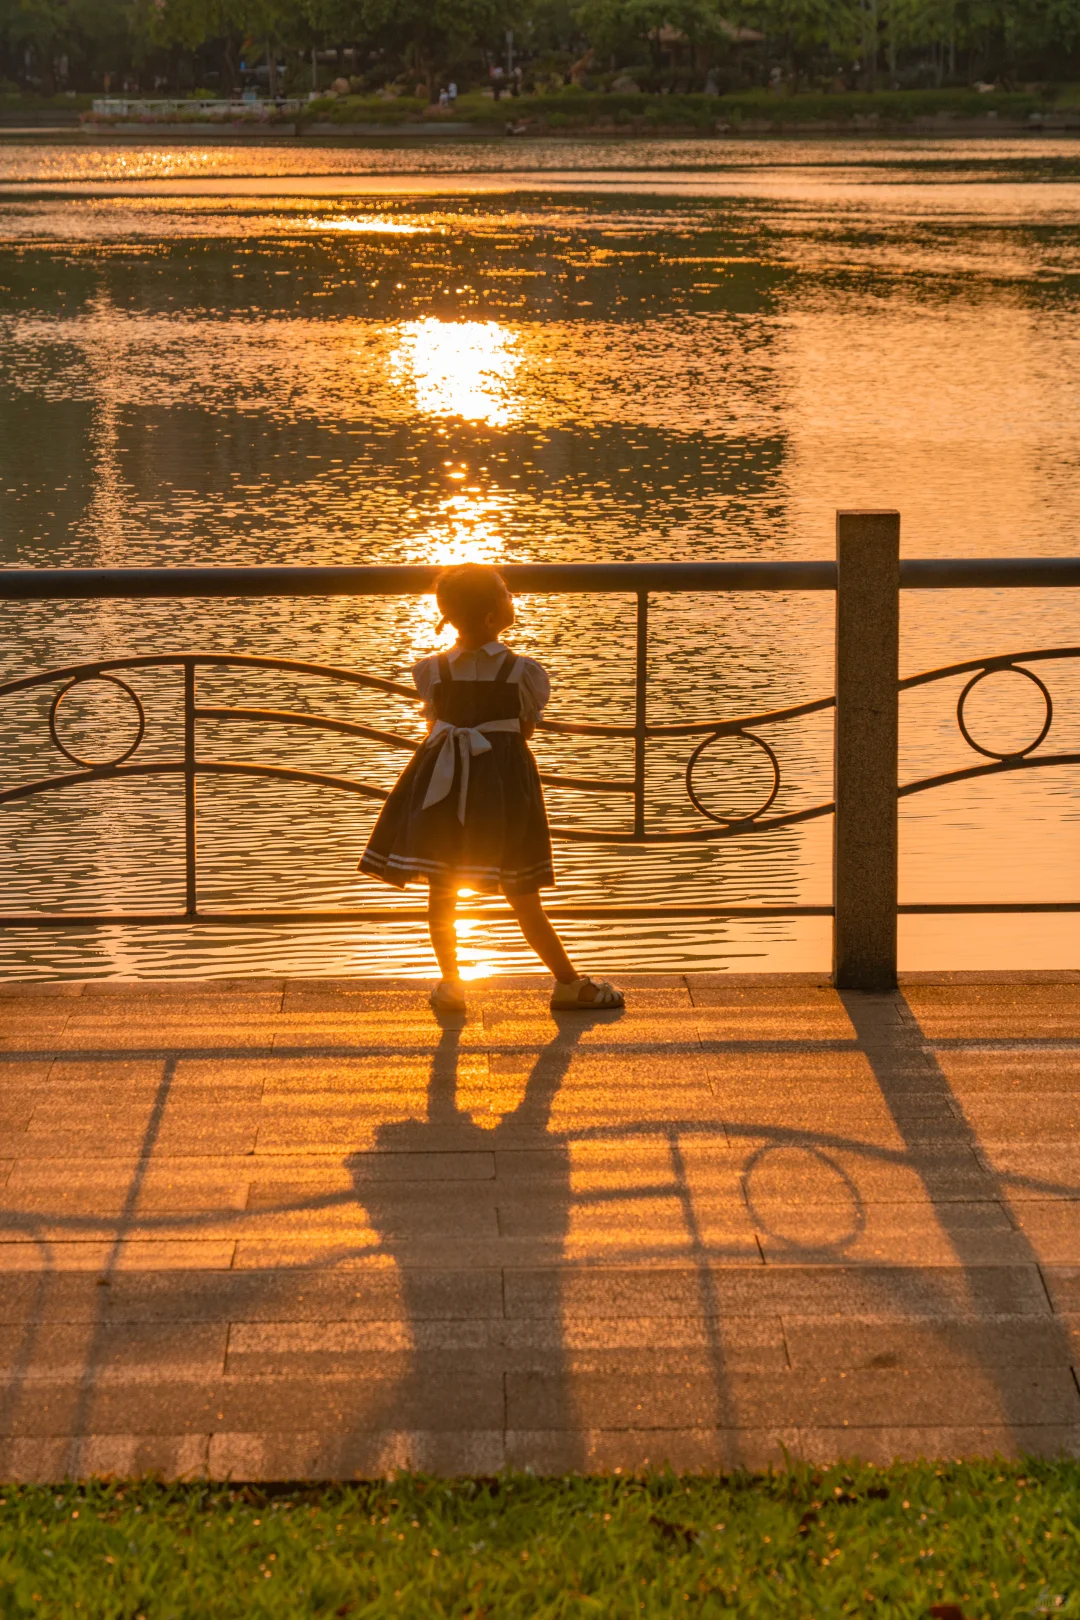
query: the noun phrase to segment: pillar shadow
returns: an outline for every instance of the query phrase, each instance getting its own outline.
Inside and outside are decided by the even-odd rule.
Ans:
[[[887,997],[841,991],[841,997],[903,1146],[903,1162],[916,1172],[938,1226],[952,1248],[962,1287],[943,1289],[932,1264],[926,1265],[921,1299],[896,1300],[893,1309],[921,1310],[941,1349],[955,1352],[955,1365],[970,1367],[996,1395],[1000,1424],[1018,1450],[1037,1449],[1040,1427],[1049,1433],[1080,1422],[1080,1401],[1070,1368],[1074,1356],[1062,1320],[1047,1310],[1038,1254],[1010,1216],[1007,1194],[1008,1185],[1039,1185],[1020,1175],[1001,1176],[993,1169],[917,1017],[902,993]],[[1028,1351],[1009,1346],[1007,1330],[1022,1317],[1033,1332]],[[968,1195],[960,1196],[957,1173],[970,1178]],[[1059,1195],[1070,1190],[1047,1181],[1044,1188]],[[994,1254],[995,1231],[1004,1239],[999,1256]]]

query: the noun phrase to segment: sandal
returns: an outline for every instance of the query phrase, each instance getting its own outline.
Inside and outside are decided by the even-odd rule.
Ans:
[[[552,1011],[576,1010],[586,1012],[617,1009],[625,1006],[624,994],[605,981],[594,981],[585,976],[569,983],[556,982],[550,1005]],[[582,991],[591,989],[594,993],[591,999],[582,999]]]
[[[467,1010],[464,991],[460,980],[442,979],[434,988],[429,997],[429,1002],[435,1014],[464,1014]]]

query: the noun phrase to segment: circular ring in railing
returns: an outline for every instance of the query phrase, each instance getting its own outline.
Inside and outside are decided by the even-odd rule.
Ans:
[[[50,736],[53,743],[64,756],[78,766],[88,769],[99,769],[118,766],[132,756],[141,744],[145,733],[145,713],[137,693],[125,682],[114,676],[106,674],[92,674],[83,676],[77,676],[60,689],[54,698],[49,712],[48,721]],[[125,751],[108,760],[91,760],[82,758],[64,745],[58,734],[56,722],[58,712],[65,697],[77,686],[88,681],[101,681],[116,687],[130,699],[134,705],[137,717],[137,729],[135,739]]]
[[[691,801],[700,814],[713,821],[728,826],[737,826],[754,822],[768,811],[779,792],[781,777],[778,759],[770,745],[757,735],[740,730],[732,732],[717,732],[707,737],[693,752],[688,762],[686,772],[686,790]],[[713,743],[727,736],[739,737],[754,744],[764,752],[771,766],[773,777],[771,789],[761,805],[749,814],[734,816],[719,815],[705,806],[698,797],[693,784],[693,773],[703,752]]]
[[[1003,761],[1020,759],[1036,750],[1048,734],[1053,719],[1053,707],[1050,691],[1036,674],[1020,665],[1003,664],[981,670],[968,681],[959,698],[957,705],[957,722],[963,738],[973,750],[988,758]],[[1014,673],[1027,678],[1041,693],[1045,704],[1045,718],[1041,728],[1034,740],[1022,749],[999,751],[982,746],[973,739],[966,725],[964,712],[967,699],[975,687],[990,675],[1002,672]]]

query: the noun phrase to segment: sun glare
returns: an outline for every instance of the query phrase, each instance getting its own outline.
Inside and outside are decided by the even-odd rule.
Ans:
[[[391,359],[391,374],[399,380],[413,383],[417,410],[436,416],[454,416],[495,426],[507,425],[511,416],[509,388],[520,362],[514,335],[496,321],[443,322],[432,316],[403,324],[399,343]]]
[[[396,220],[364,217],[340,217],[336,218],[312,217],[305,222],[309,228],[335,230],[352,233],[373,234],[418,234],[422,228],[418,225]]]

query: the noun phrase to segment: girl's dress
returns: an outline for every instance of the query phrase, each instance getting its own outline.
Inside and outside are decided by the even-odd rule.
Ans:
[[[424,879],[436,887],[465,887],[485,892],[529,893],[554,884],[550,834],[536,762],[522,735],[522,724],[534,721],[548,699],[550,684],[543,667],[493,641],[474,651],[459,648],[421,660],[411,672],[433,726],[428,738],[404,770],[380,812],[358,870],[399,887]]]

